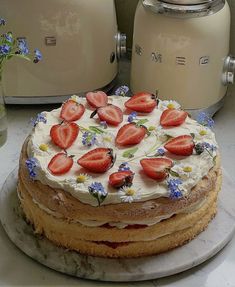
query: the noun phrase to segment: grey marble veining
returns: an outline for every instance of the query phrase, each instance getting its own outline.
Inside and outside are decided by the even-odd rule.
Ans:
[[[213,256],[223,248],[233,236],[235,229],[235,194],[233,191],[235,184],[230,180],[228,175],[224,171],[224,181],[218,207],[218,214],[205,231],[192,241],[186,245],[166,253],[155,256],[147,257],[136,259],[108,259],[82,255],[56,246],[43,237],[34,234],[32,227],[24,221],[16,191],[17,177],[17,167],[8,177],[0,194],[0,219],[5,230],[11,240],[27,255],[46,266],[61,272],[78,277],[95,280],[108,281],[139,281],[153,279],[167,276],[181,272],[191,268],[207,260]]]

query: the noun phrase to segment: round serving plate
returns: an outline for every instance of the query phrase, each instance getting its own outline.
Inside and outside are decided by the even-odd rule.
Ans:
[[[17,181],[17,168],[7,177],[0,194],[0,219],[5,230],[12,242],[27,255],[44,265],[57,271],[78,277],[95,280],[110,281],[139,281],[159,278],[175,274],[191,268],[205,261],[213,256],[221,250],[231,239],[235,230],[235,184],[229,177],[225,171],[223,173],[224,177],[222,190],[219,196],[218,209],[218,213],[209,225],[208,228],[192,241],[185,245],[168,252],[159,255],[133,259],[113,259],[101,258],[83,255],[54,245],[48,239],[35,235],[32,226],[26,223],[20,207],[16,189]]]

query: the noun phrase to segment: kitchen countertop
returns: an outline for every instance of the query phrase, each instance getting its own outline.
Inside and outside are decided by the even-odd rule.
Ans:
[[[214,287],[235,286],[235,277],[234,273],[235,267],[235,236],[232,240],[221,252],[211,259],[197,267],[179,274],[165,278],[136,283],[132,282],[128,283],[113,283],[97,282],[70,277],[49,269],[34,261],[25,255],[12,244],[0,224],[0,286],[85,286],[102,286],[106,287],[111,286],[171,286],[177,287],[188,286],[192,287],[197,286],[207,286]],[[30,123],[30,119],[43,110],[51,110],[59,105],[23,106],[12,105],[7,107],[8,113],[8,138],[7,142],[0,150],[0,188],[4,182],[6,177],[17,165],[22,144],[32,127]],[[235,148],[235,89],[229,91],[225,101],[225,105],[214,117],[216,125],[215,130],[218,142],[221,148],[222,162],[223,167],[231,177],[235,180],[234,170]],[[119,78],[119,83],[124,84],[128,84],[129,80],[128,73],[128,65],[125,61],[121,67],[122,74]]]

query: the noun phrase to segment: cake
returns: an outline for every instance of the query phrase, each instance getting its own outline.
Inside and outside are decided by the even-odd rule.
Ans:
[[[161,253],[185,244],[204,230],[216,214],[218,193],[221,187],[221,169],[217,143],[212,128],[213,120],[205,114],[200,114],[198,121],[193,120],[175,101],[162,101],[147,93],[139,93],[130,98],[122,94],[107,97],[104,92],[87,93],[85,98],[73,96],[58,109],[40,113],[33,122],[34,128],[23,144],[19,165],[18,196],[26,219],[33,227],[35,232],[44,236],[56,245],[88,255],[113,258],[138,257]]]

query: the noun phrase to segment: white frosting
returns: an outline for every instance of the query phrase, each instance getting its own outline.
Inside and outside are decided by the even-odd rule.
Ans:
[[[158,130],[153,132],[138,145],[138,149],[133,158],[129,159],[123,157],[123,152],[132,147],[122,148],[118,148],[112,143],[112,147],[117,157],[117,159],[113,167],[105,173],[101,174],[91,173],[83,169],[77,164],[77,160],[84,154],[90,150],[95,148],[96,146],[90,148],[82,145],[82,132],[80,131],[76,140],[73,144],[67,151],[68,155],[74,155],[74,164],[71,170],[67,174],[59,176],[55,176],[50,173],[47,167],[52,157],[62,150],[51,143],[50,130],[52,126],[61,122],[59,116],[60,112],[60,108],[45,113],[47,120],[47,124],[39,122],[33,130],[28,146],[28,156],[36,158],[39,163],[39,167],[37,171],[37,179],[43,183],[52,187],[63,189],[82,202],[90,205],[97,206],[97,200],[89,194],[88,187],[92,182],[101,182],[106,190],[108,191],[108,195],[102,205],[119,203],[122,201],[119,192],[108,185],[108,179],[110,174],[117,171],[120,164],[127,161],[130,165],[131,169],[135,174],[134,180],[134,184],[141,192],[140,196],[135,198],[134,201],[144,201],[160,197],[169,197],[169,192],[167,186],[166,181],[158,182],[146,176],[142,171],[139,161],[148,154],[154,154],[158,147],[163,147],[164,133],[170,136],[175,137],[182,135],[189,135],[195,132],[197,142],[207,142],[217,146],[214,134],[211,130],[206,129],[206,135],[200,136],[200,130],[205,128],[201,126],[195,121],[188,117],[185,122],[181,126],[160,130],[161,136],[159,137],[160,118],[162,111],[156,108],[151,114],[139,114],[137,119],[149,119],[145,126],[147,127],[154,126]],[[175,161],[175,166],[180,163],[192,167],[193,171],[191,176],[184,178],[181,187],[186,195],[191,189],[204,176],[205,176],[214,165],[213,158],[208,152],[204,151],[201,155],[194,154],[187,157],[176,156],[169,153],[165,155]],[[99,121],[96,116],[91,120],[90,115],[93,110],[86,104],[86,99],[81,100],[87,109],[81,119],[76,122],[79,125],[84,128],[91,126],[99,126]],[[109,98],[109,102],[118,106],[125,111],[124,104],[128,98],[113,96]],[[128,113],[124,112],[124,121],[117,127],[108,127],[107,131],[115,136],[121,126],[127,123]],[[92,177],[84,184],[82,183],[76,184],[76,177],[81,173],[88,173]],[[42,144],[48,144],[48,151],[43,152],[38,148]]]

